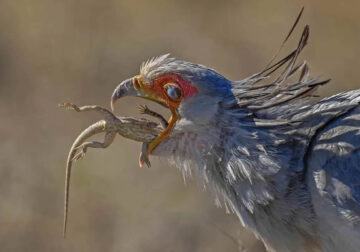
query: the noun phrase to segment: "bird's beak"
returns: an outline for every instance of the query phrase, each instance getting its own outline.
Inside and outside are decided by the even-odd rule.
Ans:
[[[119,99],[126,96],[131,96],[140,97],[157,103],[163,106],[167,107],[162,101],[148,94],[141,83],[140,78],[139,76],[136,76],[125,80],[118,85],[113,92],[110,103],[111,109],[114,113],[114,110],[115,102]]]
[[[150,154],[169,134],[172,129],[180,118],[176,107],[170,106],[163,100],[148,89],[150,89],[142,81],[140,76],[136,76],[126,80],[119,84],[115,89],[111,97],[111,103],[110,103],[112,111],[114,111],[114,106],[116,101],[121,98],[127,96],[134,96],[144,98],[158,103],[168,108],[171,113],[171,117],[168,122],[168,126],[150,143],[148,147],[147,154]]]
[[[142,97],[144,94],[141,93],[140,90],[135,89],[134,82],[134,78],[130,78],[126,80],[125,80],[118,85],[115,89],[111,97],[111,101],[110,106],[111,104],[111,110],[114,111],[114,106],[116,101],[121,98],[127,96],[138,96]]]

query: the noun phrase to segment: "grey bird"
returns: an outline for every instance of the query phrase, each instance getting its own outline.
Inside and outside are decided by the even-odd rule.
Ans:
[[[199,179],[210,188],[218,204],[229,209],[238,216],[242,225],[252,231],[264,244],[268,251],[360,251],[360,89],[335,95],[313,104],[309,101],[318,87],[327,83],[310,77],[307,62],[297,62],[298,57],[307,42],[310,29],[306,25],[297,48],[286,57],[273,64],[269,64],[264,70],[241,81],[231,81],[215,71],[205,66],[174,59],[166,55],[151,59],[143,64],[138,75],[120,83],[112,93],[111,106],[120,98],[127,96],[136,96],[160,103],[170,110],[172,116],[168,122],[162,119],[163,128],[150,140],[144,143],[139,159],[140,165],[149,164],[149,155],[157,156],[180,169],[186,177],[196,174]],[[125,137],[140,140],[146,125],[141,130],[135,130]],[[142,112],[162,118],[158,114],[146,108]],[[146,130],[153,131],[153,125]]]

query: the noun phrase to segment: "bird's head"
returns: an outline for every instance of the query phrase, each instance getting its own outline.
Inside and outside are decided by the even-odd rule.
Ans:
[[[231,82],[224,77],[213,70],[204,66],[174,59],[165,55],[150,60],[141,65],[140,74],[124,81],[117,86],[112,95],[111,100],[111,106],[114,110],[114,105],[117,100],[126,96],[135,96],[151,100],[168,108],[172,114],[165,129],[148,147],[148,155],[158,146],[162,144],[164,140],[171,138],[175,129],[179,133],[205,130],[216,121],[220,108],[219,104],[226,99],[228,101],[233,99],[233,95],[231,89]]]
[[[304,134],[301,127],[307,120],[297,116],[308,107],[308,101],[319,86],[326,84],[329,80],[320,81],[309,76],[309,68],[306,62],[297,62],[298,57],[307,43],[309,35],[309,27],[305,26],[297,48],[285,57],[274,63],[275,56],[263,70],[243,80],[231,81],[210,68],[201,65],[173,59],[165,55],[149,60],[141,66],[139,75],[124,81],[117,86],[111,97],[111,107],[114,108],[115,101],[126,96],[135,96],[151,100],[169,108],[171,116],[163,131],[148,145],[143,145],[142,153],[157,155],[163,157],[182,170],[187,175],[192,174],[193,169],[207,183],[212,184],[214,191],[225,196],[238,211],[241,205],[252,212],[257,204],[265,204],[274,199],[274,184],[278,183],[277,179],[286,176],[280,170],[287,171],[286,167],[291,165],[293,155],[298,152],[288,143],[302,143]],[[294,26],[284,41],[288,40]]]

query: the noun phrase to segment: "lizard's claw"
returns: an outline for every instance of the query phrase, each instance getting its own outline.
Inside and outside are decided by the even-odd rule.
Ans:
[[[143,114],[147,115],[152,116],[159,119],[161,124],[164,129],[167,128],[168,124],[168,123],[164,117],[160,114],[150,109],[145,105],[138,105],[137,107],[140,113]]]
[[[76,150],[80,149],[76,155],[70,160],[73,161],[78,161],[85,157],[87,151],[87,147],[83,145],[81,145],[73,149]]]
[[[138,105],[137,108],[141,114],[148,114],[146,113],[150,110],[149,109],[146,105]]]
[[[151,166],[150,159],[149,161],[148,154],[148,149],[149,143],[144,143],[143,142],[142,147],[139,157],[139,166],[142,167],[143,167],[145,163],[149,169]]]

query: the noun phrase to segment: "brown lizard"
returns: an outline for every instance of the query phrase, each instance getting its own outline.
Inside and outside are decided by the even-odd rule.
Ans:
[[[160,120],[161,126],[157,123],[144,119],[138,119],[127,117],[117,117],[107,109],[96,105],[91,105],[79,107],[77,105],[70,103],[62,103],[57,106],[74,110],[78,112],[87,111],[95,111],[101,114],[105,118],[91,125],[83,131],[80,134],[75,140],[70,149],[67,160],[65,175],[65,189],[64,212],[64,221],[63,232],[64,238],[66,233],[68,215],[70,182],[72,164],[85,156],[88,148],[106,148],[111,145],[117,134],[136,141],[143,142],[142,150],[140,154],[139,161],[141,164],[146,163],[149,168],[150,166],[150,162],[145,154],[147,144],[153,140],[166,126],[167,122],[160,114],[152,111],[147,106],[140,106],[139,109],[141,113],[156,117]],[[86,140],[99,133],[105,133],[104,142],[92,141],[86,142]]]

